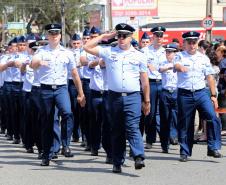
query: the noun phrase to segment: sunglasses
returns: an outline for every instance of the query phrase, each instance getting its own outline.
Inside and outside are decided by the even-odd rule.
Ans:
[[[170,50],[166,50],[167,55],[168,54],[175,53],[177,51]]]
[[[150,41],[142,41],[142,43],[150,43]]]
[[[162,38],[163,37],[163,33],[161,32],[158,32],[154,33],[155,36],[159,38]]]
[[[48,32],[48,34],[52,36],[59,35],[61,33],[57,32]]]
[[[187,42],[189,45],[193,45],[197,44],[197,40],[187,40]]]
[[[121,38],[125,39],[129,37],[131,35],[127,34],[118,34],[116,36],[119,40]]]

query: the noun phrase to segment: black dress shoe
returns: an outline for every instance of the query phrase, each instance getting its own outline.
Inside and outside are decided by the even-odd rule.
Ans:
[[[175,138],[171,138],[170,140],[170,144],[175,145],[179,144],[178,143],[178,140]]]
[[[169,153],[168,150],[169,149],[162,149],[162,153]]]
[[[187,160],[187,155],[180,155],[180,157],[179,161],[182,162],[187,162],[188,158]]]
[[[121,165],[113,165],[113,169],[112,172],[115,173],[121,173],[122,172]]]
[[[207,155],[215,158],[221,158],[224,156],[217,150],[208,150]]]
[[[98,156],[98,150],[95,150],[91,149],[91,156]]]
[[[143,169],[141,168],[145,167],[145,165],[143,159],[141,157],[137,157],[135,160],[135,168],[136,170],[139,169]]]
[[[86,146],[86,142],[84,141],[82,141],[80,145],[81,147],[85,147]]]
[[[58,157],[57,153],[54,152],[52,156],[52,159],[58,159]]]
[[[72,142],[77,142],[75,143],[79,142],[79,138],[74,138],[73,137]]]
[[[150,143],[146,143],[145,148],[146,149],[151,149],[152,148],[152,144]]]
[[[38,155],[37,159],[42,159],[42,153],[38,153]]]
[[[7,135],[7,139],[5,140],[13,140],[13,137],[9,135]]]
[[[34,152],[33,148],[29,148],[25,150],[27,151],[25,152],[30,153],[34,153]]]
[[[11,143],[14,144],[19,144],[20,143],[20,139],[16,139]]]
[[[66,157],[73,157],[74,156],[71,152],[70,148],[68,147],[63,147],[61,153],[63,155]]]
[[[106,157],[106,159],[105,163],[108,164],[113,164],[113,159],[110,157]]]
[[[41,164],[39,165],[44,166],[49,166],[49,160],[47,159],[42,159]]]
[[[5,134],[5,129],[1,129],[0,134]]]
[[[86,151],[91,151],[91,148],[89,146],[85,146],[87,147],[83,150]]]

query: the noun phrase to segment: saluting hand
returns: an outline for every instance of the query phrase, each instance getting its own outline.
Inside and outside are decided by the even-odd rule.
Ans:
[[[85,107],[86,101],[84,94],[83,95],[79,95],[77,96],[77,100],[81,107]]]
[[[104,33],[102,36],[102,40],[106,41],[110,39],[115,37],[116,35],[116,31],[115,31],[108,33]]]
[[[147,116],[150,112],[150,105],[151,107],[150,102],[142,102],[142,110],[145,116]]]

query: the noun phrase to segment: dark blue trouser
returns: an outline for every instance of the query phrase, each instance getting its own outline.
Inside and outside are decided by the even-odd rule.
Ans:
[[[109,108],[108,91],[105,91],[103,95],[103,102],[102,100],[103,106],[102,117],[103,117],[102,134],[102,145],[108,157],[112,158],[112,151],[111,134],[112,127],[110,118],[111,119],[109,111],[110,111]]]
[[[68,141],[65,141],[66,140],[68,139],[66,138],[61,139],[62,133],[60,132],[64,132],[64,131],[60,129],[60,122],[59,117],[60,117],[58,108],[55,105],[54,119],[54,123],[53,127],[54,135],[53,144],[51,150],[52,151],[56,153],[58,153],[60,149],[61,145],[61,141],[62,143],[64,139],[64,142],[64,143]]]
[[[5,131],[7,127],[6,126],[5,114],[4,107],[4,103],[3,105],[4,100],[3,99],[5,98],[3,92],[3,87],[0,87],[0,126],[2,131]]]
[[[3,95],[5,97],[1,100],[3,100],[3,110],[4,112],[6,125],[7,129],[7,133],[9,136],[13,136],[13,127],[12,110],[12,82],[4,82],[3,89]]]
[[[52,148],[54,136],[54,120],[55,106],[57,107],[62,118],[61,125],[61,133],[62,143],[63,147],[69,146],[73,128],[73,115],[71,109],[71,104],[67,86],[66,85],[60,86],[55,89],[53,89],[49,86],[43,85],[41,85],[41,99],[43,107],[42,116],[43,114],[44,120],[42,126],[42,143],[44,152],[43,154],[43,158],[50,159],[51,159],[53,152]]]
[[[31,115],[31,108],[30,97],[31,93],[29,92],[23,92],[23,113],[24,129],[24,144],[26,149],[32,148],[34,145],[34,126],[33,121]]]
[[[79,120],[79,113],[77,99],[78,93],[73,81],[74,80],[69,80],[68,86],[69,96],[70,94],[71,107],[73,114],[74,120],[73,137],[75,139],[79,139],[80,137]]]
[[[102,94],[98,91],[92,90],[91,88],[90,95],[90,103],[91,101],[90,109],[90,113],[92,121],[90,125],[90,143],[91,149],[96,150],[97,150],[100,148],[101,138],[101,128],[103,119],[102,117],[103,105],[103,101]]]
[[[42,152],[41,134],[42,121],[41,116],[41,110],[40,95],[40,91],[41,91],[40,87],[32,86],[32,89],[30,95],[30,111],[29,111],[31,118],[29,119],[33,120],[31,122],[33,130],[31,135],[32,139],[29,143],[28,141],[28,145],[33,146],[34,142],[36,144],[39,153]]]
[[[141,113],[141,97],[140,92],[128,93],[127,96],[122,96],[122,94],[117,92],[109,91],[109,111],[111,116],[112,128],[112,153],[113,161],[114,165],[122,165],[125,159],[124,155],[126,148],[126,138],[128,141],[135,159],[138,156],[144,159],[144,151],[143,140],[139,129],[139,125]]]
[[[89,139],[90,133],[89,134],[91,121],[90,116],[90,90],[89,86],[90,80],[88,79],[81,79],[84,93],[86,98],[86,103],[85,107],[81,108],[80,109],[80,122],[79,120],[82,135],[84,135],[86,139],[88,147],[90,144],[90,137]]]
[[[175,129],[176,130],[175,132],[177,133],[177,109],[178,111],[177,102],[177,91],[171,92],[168,91],[163,89],[161,95],[159,104],[160,112],[160,117],[161,121],[160,128],[160,137],[161,145],[162,149],[168,149],[170,136],[170,132],[171,128]],[[174,136],[177,137],[177,136],[178,135]]]
[[[160,130],[160,119],[159,110],[159,101],[162,89],[162,85],[161,81],[157,82],[150,82],[150,98],[151,110],[148,116],[145,117],[145,128],[146,138],[146,142],[151,144],[156,142],[156,130],[159,134]]]
[[[226,98],[224,94],[220,94],[218,95],[218,99],[219,107],[221,107],[226,108]],[[222,125],[222,130],[226,130],[226,114],[220,114],[220,117]]]
[[[209,96],[206,90],[204,89],[195,92],[191,92],[187,90],[182,89],[178,89],[178,99],[177,97],[178,105],[178,137],[180,145],[180,154],[191,156],[192,155],[192,151],[194,135],[194,120],[196,108],[198,110],[200,114],[203,119],[207,120],[207,141],[208,149],[213,150],[219,150],[221,147],[221,123],[214,110],[214,108]]]
[[[22,89],[23,83],[21,82],[12,82],[12,104],[13,102],[12,110],[13,128],[13,132],[15,140],[16,139],[20,139],[21,136],[23,140],[24,121],[23,120],[23,100]]]

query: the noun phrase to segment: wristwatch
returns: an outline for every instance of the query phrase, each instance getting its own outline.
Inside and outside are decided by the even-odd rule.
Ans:
[[[216,95],[212,94],[211,97],[213,97],[217,98],[217,95],[215,94]]]

